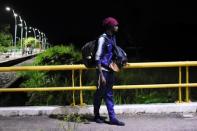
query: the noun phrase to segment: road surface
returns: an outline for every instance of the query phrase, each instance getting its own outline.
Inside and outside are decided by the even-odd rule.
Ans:
[[[129,114],[119,115],[118,118],[126,123],[126,125],[122,127],[113,125],[110,125],[106,123],[100,124],[98,124],[92,121],[92,116],[90,116],[86,118],[86,122],[77,123],[71,122],[67,122],[56,118],[52,118],[47,116],[34,116],[12,117],[0,117],[0,131],[197,131],[197,115],[195,114],[178,114],[172,113],[170,114],[138,114],[133,115]]]

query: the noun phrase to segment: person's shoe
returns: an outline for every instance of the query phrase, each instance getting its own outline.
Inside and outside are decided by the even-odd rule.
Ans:
[[[100,117],[95,117],[94,120],[96,123],[104,123],[104,120]]]
[[[125,123],[120,121],[116,119],[112,119],[114,120],[110,120],[110,124],[112,125],[123,126],[125,125]]]

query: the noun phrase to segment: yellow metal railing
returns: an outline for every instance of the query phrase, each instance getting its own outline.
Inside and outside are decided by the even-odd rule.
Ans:
[[[67,70],[72,70],[72,87],[62,87],[34,88],[0,88],[0,92],[22,92],[43,91],[62,91],[69,90],[73,91],[72,96],[73,101],[73,105],[75,105],[75,91],[78,90],[80,91],[80,105],[83,105],[83,94],[82,90],[96,90],[96,86],[82,86],[82,71],[85,70],[89,70],[84,65],[80,64],[78,65],[66,65],[46,66],[28,66],[8,67],[0,67],[0,72],[4,72],[23,71],[38,71]],[[189,102],[190,95],[189,92],[189,88],[192,87],[197,87],[197,83],[189,83],[189,67],[197,66],[197,61],[184,61],[182,62],[157,62],[137,63],[129,63],[123,68],[125,69],[138,68],[156,68],[177,67],[179,70],[179,75],[178,73],[179,80],[177,83],[173,84],[158,84],[138,85],[117,85],[113,86],[113,89],[135,89],[154,88],[177,88],[178,90],[178,102],[181,103],[182,101],[182,89],[184,86],[186,91],[185,98],[186,102]],[[76,70],[80,71],[79,72],[79,86],[75,86],[75,79],[74,75]],[[186,83],[182,83],[182,67],[186,67]]]

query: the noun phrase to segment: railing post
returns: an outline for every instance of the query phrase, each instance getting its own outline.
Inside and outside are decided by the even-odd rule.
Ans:
[[[186,102],[189,102],[189,84],[188,86],[189,82],[189,68],[190,67],[186,66]]]
[[[81,89],[80,92],[80,105],[83,106],[84,105],[83,100],[83,93]],[[82,70],[80,70],[80,80],[79,78],[80,82],[80,87],[82,87]]]
[[[73,89],[75,85],[74,73],[74,70],[72,70],[72,85]],[[75,92],[74,89],[72,95],[73,101],[72,105],[75,106]]]
[[[181,87],[182,81],[182,73],[181,66],[179,66],[179,87],[178,91],[179,95],[179,103],[183,102],[182,101],[182,91]]]

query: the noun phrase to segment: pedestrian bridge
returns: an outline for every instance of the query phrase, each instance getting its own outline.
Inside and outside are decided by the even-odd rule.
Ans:
[[[177,83],[169,84],[164,83],[162,84],[150,84],[144,85],[146,84],[140,85],[114,85],[113,88],[114,90],[129,89],[160,88],[164,89],[167,88],[176,88],[178,91],[178,103],[182,103],[183,101],[182,95],[183,97],[182,89],[186,90],[185,91],[185,102],[190,102],[190,97],[189,88],[192,88],[197,87],[197,83],[190,83],[189,80],[189,68],[197,66],[197,61],[180,61],[178,62],[155,62],[135,63],[127,63],[127,64],[124,68],[124,70],[138,68],[170,68],[168,67],[178,68],[179,72],[177,75],[178,79]],[[83,96],[83,90],[96,90],[96,86],[83,86],[82,83],[82,78],[83,70],[93,70],[93,68],[91,69],[86,68],[83,64],[79,64],[77,65],[69,65],[39,66],[28,66],[8,67],[0,67],[0,72],[5,72],[26,71],[46,71],[67,70],[71,70],[72,72],[72,86],[64,87],[51,87],[45,88],[47,87],[23,88],[0,88],[0,92],[33,92],[38,91],[36,92],[45,91],[69,91],[67,90],[73,91],[72,94],[73,105],[75,105],[75,91],[79,91],[80,93],[80,105],[84,105]],[[75,79],[74,75],[76,71],[79,71],[79,86],[75,86]],[[186,71],[185,75],[186,80],[182,82],[183,76],[182,70],[185,69]]]

